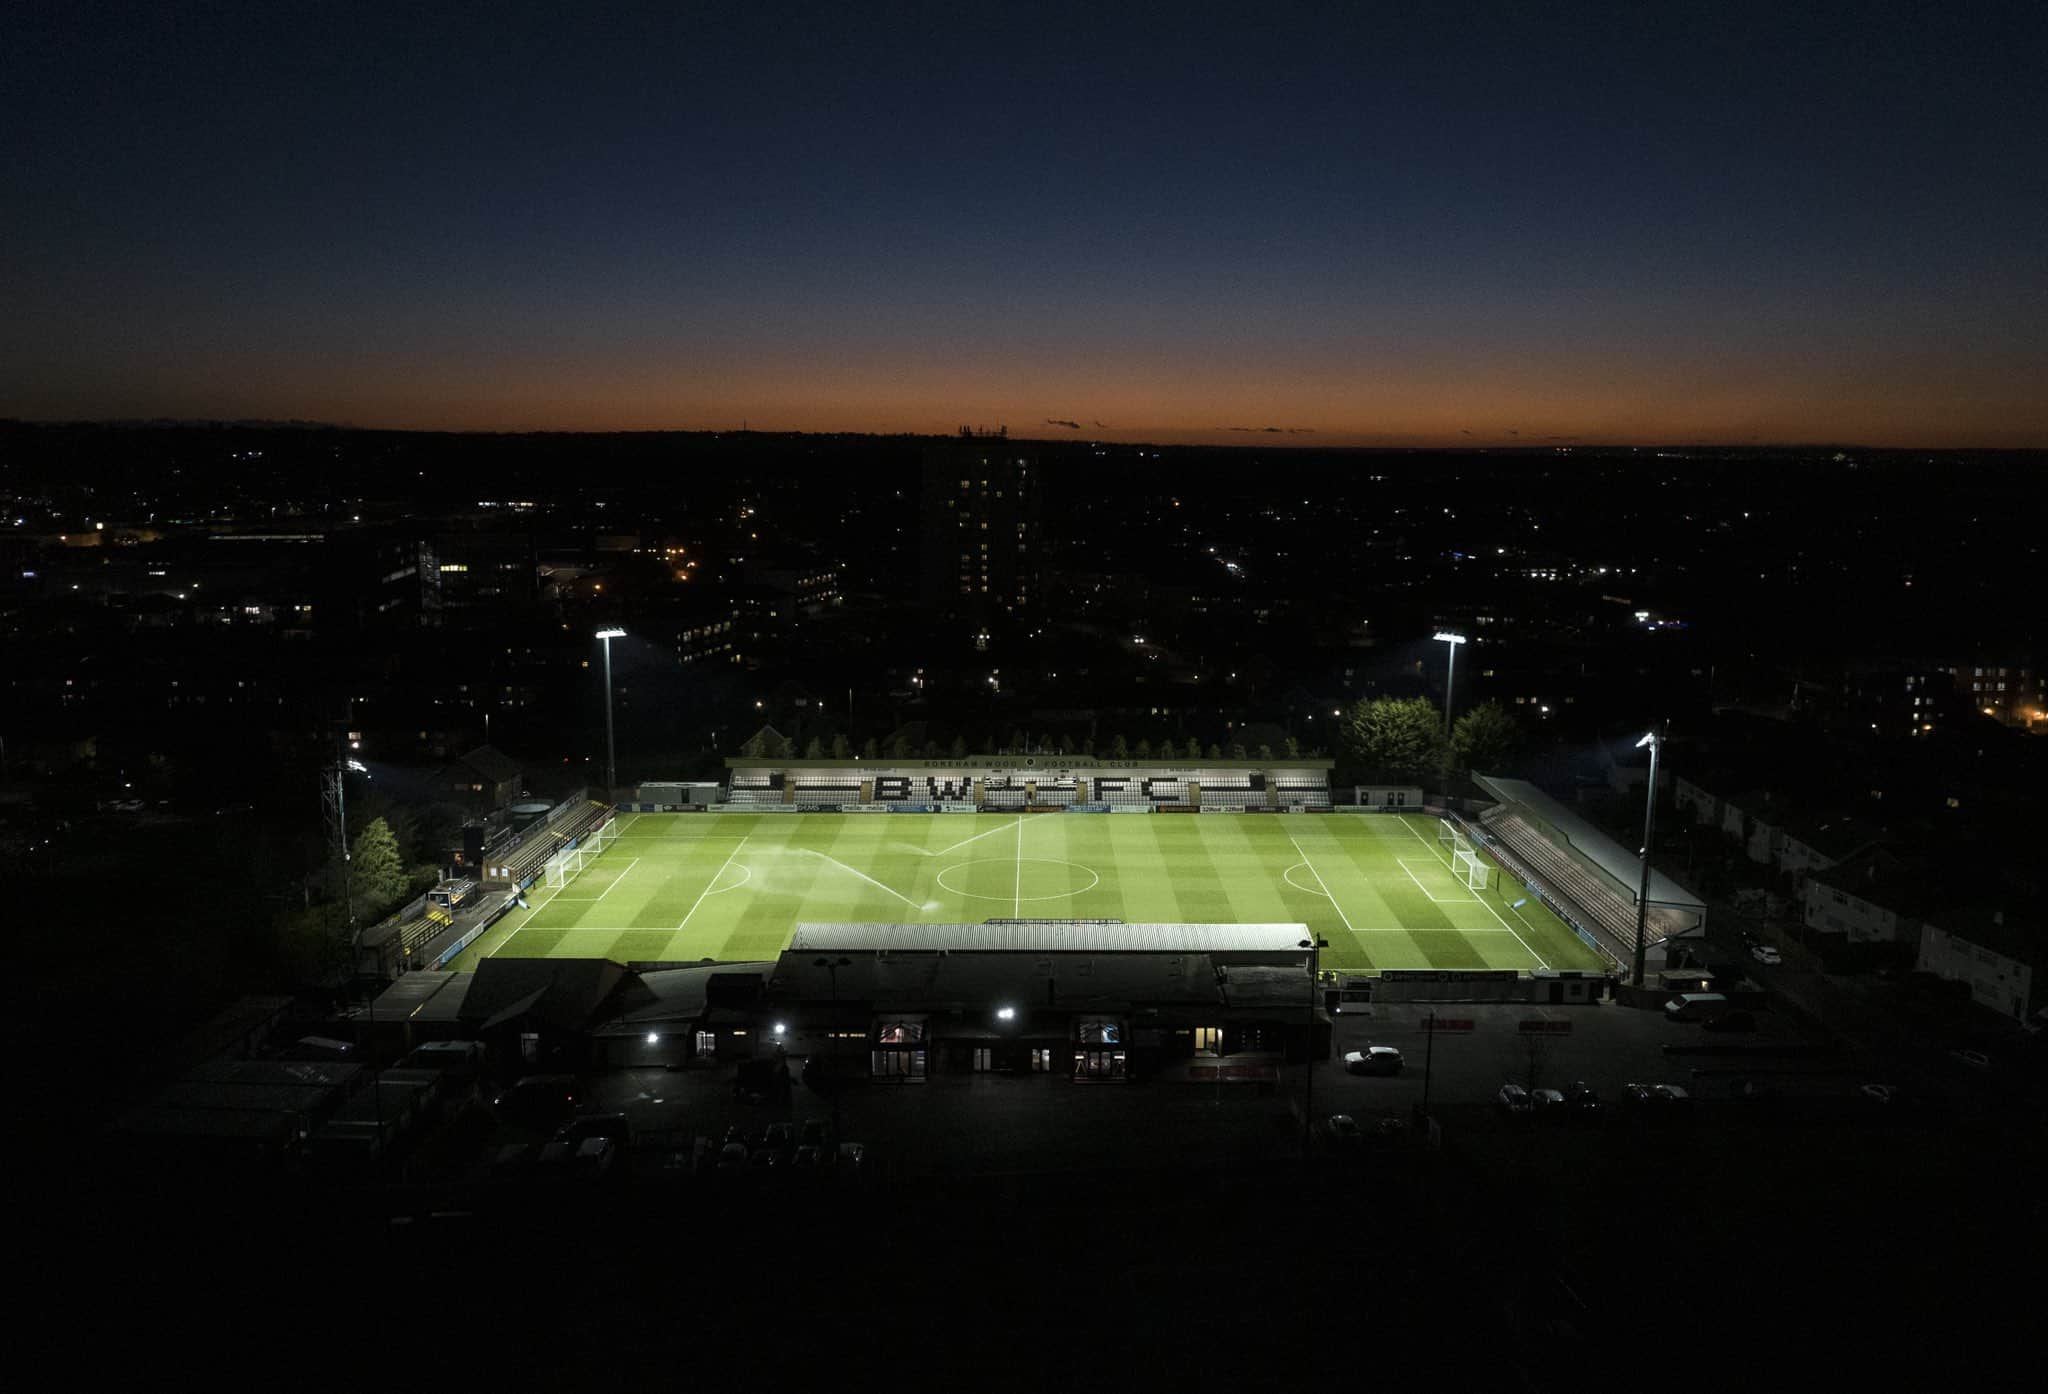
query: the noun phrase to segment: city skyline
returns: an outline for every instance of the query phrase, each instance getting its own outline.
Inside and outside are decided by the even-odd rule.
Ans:
[[[1129,11],[620,12],[602,35],[562,32],[542,10],[483,7],[327,12],[285,6],[98,14],[32,6],[9,17],[7,287],[13,330],[0,340],[0,414],[34,419],[271,418],[399,429],[950,431],[964,421],[1033,436],[1133,442],[1420,446],[1667,443],[2024,447],[2048,443],[2048,307],[2033,241],[2048,206],[2035,155],[2048,135],[2024,67],[2044,31],[2038,10],[1982,4],[1951,15],[1901,5],[1525,10],[1484,4],[1427,10]]]

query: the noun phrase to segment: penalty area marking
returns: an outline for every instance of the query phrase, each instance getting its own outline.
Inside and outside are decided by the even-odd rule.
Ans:
[[[1477,898],[1470,894],[1455,896],[1440,896],[1434,893],[1413,871],[1409,864],[1409,859],[1397,857],[1397,862],[1408,876],[1431,901],[1439,903],[1456,903],[1475,902]],[[1433,861],[1430,867],[1432,871],[1436,870],[1436,865]]]
[[[1301,865],[1305,865],[1315,877],[1318,885],[1322,887],[1321,893],[1328,899],[1338,914],[1347,931],[1355,932],[1353,927],[1341,905],[1328,890],[1326,882],[1295,838],[1289,833],[1289,840],[1302,860]]]
[[[1514,936],[1524,949],[1535,960],[1538,967],[1547,969],[1549,965],[1506,921],[1497,911],[1482,898],[1476,896],[1472,897],[1484,907],[1500,926]],[[1431,851],[1433,860],[1440,855],[1438,849],[1432,848],[1430,842],[1410,825],[1410,830],[1421,844]],[[1449,859],[1444,859],[1447,867],[1451,865]],[[1402,822],[1407,825],[1405,817]]]

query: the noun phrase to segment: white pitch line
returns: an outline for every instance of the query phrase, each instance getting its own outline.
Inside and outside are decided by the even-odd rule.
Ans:
[[[1415,883],[1431,901],[1438,903],[1462,903],[1476,901],[1476,897],[1468,894],[1461,896],[1440,896],[1431,891],[1414,873],[1407,863],[1407,859],[1397,857],[1397,862]],[[1432,870],[1435,864],[1432,860]]]
[[[943,856],[970,843],[1003,831],[1002,824],[966,838],[946,848],[933,851],[921,848],[913,848],[926,856]],[[1034,818],[1040,818],[1054,815],[1050,814],[1024,815],[1019,820],[1019,824]]]
[[[609,894],[640,859],[636,857],[619,870],[613,881],[590,903],[596,903]]]
[[[740,850],[745,846],[746,838],[742,837],[739,842],[729,854],[725,861],[707,884],[675,932],[679,932],[686,927],[689,920],[701,905],[711,886],[715,884]]]
[[[1341,905],[1329,891],[1326,882],[1295,838],[1290,833],[1289,838],[1290,842],[1323,889],[1322,893],[1328,898],[1344,924],[1347,931],[1355,932]]]
[[[1481,898],[1478,902],[1493,916],[1503,929],[1507,930],[1536,962],[1538,967],[1547,969],[1549,965],[1533,949],[1496,911]],[[1416,837],[1418,841],[1422,842],[1426,848],[1431,847],[1428,839],[1423,838],[1404,817],[1402,821]]]
[[[1025,819],[1020,818],[1017,823],[1016,874],[1013,896],[1013,918],[1021,918],[1021,897],[1022,831]]]

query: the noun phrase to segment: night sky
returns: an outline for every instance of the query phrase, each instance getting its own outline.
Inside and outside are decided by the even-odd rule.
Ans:
[[[717,428],[948,431],[960,423],[1115,440],[1447,445],[1570,440],[2048,445],[2048,12],[2042,3],[1279,4],[899,5],[125,4],[11,0],[0,22],[0,414],[28,417],[267,417],[420,428]]]

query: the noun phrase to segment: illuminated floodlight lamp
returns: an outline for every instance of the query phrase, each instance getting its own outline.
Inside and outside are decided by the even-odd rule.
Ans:
[[[623,629],[614,627],[600,630],[596,632],[595,637],[606,640],[625,637],[626,633]]]
[[[1447,738],[1452,729],[1452,704],[1454,685],[1456,648],[1467,641],[1466,636],[1446,629],[1435,632],[1433,639],[1448,644],[1445,704],[1445,730]]]
[[[773,1033],[778,1036],[786,1034],[787,1028],[786,1023],[778,1022],[773,1025]]]
[[[359,760],[350,759],[346,761],[346,768],[351,772],[361,773],[367,775],[369,772],[366,765]]]
[[[1634,748],[1639,749],[1653,745],[1657,742],[1658,738],[1657,733],[1650,732],[1641,737],[1636,744]]]
[[[998,1020],[1009,1021],[1016,1017],[1016,1009],[1012,1006],[1001,1006],[996,1013]]]
[[[660,1036],[658,1032],[648,1032],[646,1038],[646,1043],[650,1045],[658,1044],[660,1040]]]

